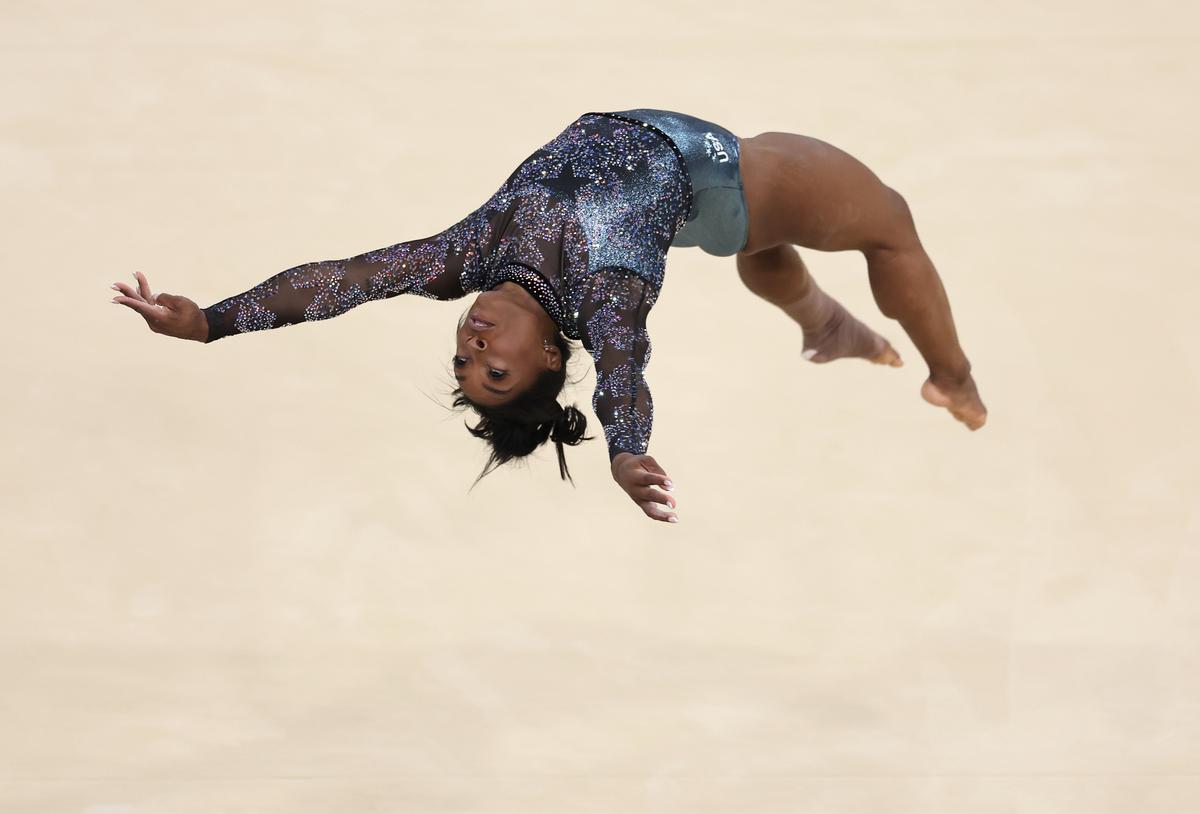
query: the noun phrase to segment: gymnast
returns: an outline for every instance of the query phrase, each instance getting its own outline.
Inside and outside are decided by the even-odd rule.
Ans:
[[[485,204],[442,232],[341,259],[306,263],[276,274],[248,290],[204,308],[180,294],[153,293],[144,274],[134,271],[136,286],[117,281],[113,301],[139,312],[154,333],[209,343],[227,336],[334,317],[364,302],[408,294],[446,301],[477,293],[454,329],[452,408],[471,408],[480,419],[468,432],[490,445],[490,456],[476,482],[498,466],[528,455],[549,438],[556,446],[560,477],[570,480],[562,447],[585,441],[586,416],[575,406],[558,403],[575,341],[591,355],[595,369],[594,412],[604,429],[612,477],[648,517],[677,523],[674,487],[665,469],[647,453],[654,407],[644,374],[652,349],[645,321],[664,283],[666,253],[670,247],[696,247],[717,257],[735,255],[739,277],[750,291],[778,307],[801,327],[803,359],[818,364],[851,357],[894,368],[904,364],[895,349],[816,285],[795,247],[831,252],[853,250],[864,254],[873,297],[883,315],[900,322],[930,371],[919,392],[973,431],[984,425],[987,415],[956,333],[946,292],[918,237],[907,202],[857,159],[824,141],[793,133],[771,131],[743,139],[716,123],[671,110],[643,109],[585,113],[523,161]]]

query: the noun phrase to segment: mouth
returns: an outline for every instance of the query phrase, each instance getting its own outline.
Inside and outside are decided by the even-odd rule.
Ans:
[[[470,315],[468,317],[468,324],[472,327],[478,330],[481,329],[493,327],[494,324]]]

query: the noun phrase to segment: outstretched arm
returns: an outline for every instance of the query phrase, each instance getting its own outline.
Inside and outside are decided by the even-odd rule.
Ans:
[[[613,477],[649,517],[668,522],[672,517],[663,507],[675,508],[675,499],[651,487],[661,485],[672,488],[667,475],[652,457],[646,454],[653,422],[653,401],[643,373],[651,354],[651,342],[646,326],[647,316],[657,297],[657,291],[628,269],[612,268],[596,274],[582,304],[580,312],[584,344],[595,362],[596,386],[592,401],[593,409],[604,428]]]
[[[488,240],[491,213],[486,204],[451,227],[431,237],[407,241],[340,260],[307,263],[282,271],[252,288],[203,309],[186,296],[153,292],[145,275],[135,271],[136,287],[118,281],[111,286],[119,293],[112,300],[140,313],[153,332],[207,343],[231,334],[275,328],[293,323],[331,318],[367,301],[409,293],[441,300],[456,299],[478,288],[482,277],[481,244]]]
[[[402,242],[344,259],[306,263],[280,272],[248,290],[202,309],[208,324],[207,343],[231,334],[276,328],[300,322],[332,318],[362,303],[409,293],[441,300],[460,298],[476,288],[480,255],[479,236],[484,222],[481,209],[449,228],[431,237]]]

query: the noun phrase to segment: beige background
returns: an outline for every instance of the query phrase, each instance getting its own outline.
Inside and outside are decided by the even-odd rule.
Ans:
[[[855,3],[454,4],[450,3],[4,3],[0,31],[0,168],[9,300],[3,319],[3,566],[0,572],[0,809],[6,813],[303,812],[1194,812],[1200,809],[1200,356],[1197,352],[1197,13],[1178,2]],[[567,452],[578,489],[559,482],[552,448],[467,490],[487,456],[447,406],[453,323],[466,303],[403,298],[367,304],[336,319],[199,345],[155,336],[129,308],[109,306],[109,284],[143,270],[154,287],[210,304],[298,263],[346,256],[441,230],[485,200],[523,158],[583,112],[643,106],[687,111],[746,135],[777,129],[811,134],[851,151],[906,196],[946,285],[991,421],[975,434],[918,398],[925,367],[902,331],[875,310],[860,255],[804,253],[821,284],[897,345],[907,367],[804,363],[798,327],[740,286],[732,259],[675,249],[652,321],[653,452],[677,482],[680,524],[653,523],[610,480],[602,437]],[[590,412],[591,364],[580,354],[567,400]]]

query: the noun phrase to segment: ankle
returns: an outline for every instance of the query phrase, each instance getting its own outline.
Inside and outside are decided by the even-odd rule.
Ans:
[[[810,284],[801,296],[787,303],[780,303],[779,307],[805,330],[817,330],[824,326],[834,315],[836,311],[836,303],[814,284]]]
[[[955,389],[961,388],[971,380],[971,365],[965,358],[961,364],[947,367],[931,368],[929,378],[932,383],[940,387]]]

